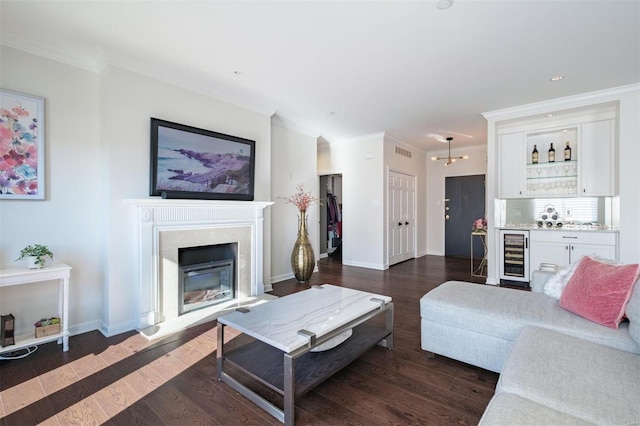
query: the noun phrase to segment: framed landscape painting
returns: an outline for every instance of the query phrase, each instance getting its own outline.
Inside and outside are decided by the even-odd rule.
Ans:
[[[150,195],[166,198],[208,199],[252,201],[254,197],[255,141],[158,119],[151,117],[151,134]]]
[[[29,200],[45,200],[44,109],[44,98],[24,94],[7,90],[0,89],[0,199]]]

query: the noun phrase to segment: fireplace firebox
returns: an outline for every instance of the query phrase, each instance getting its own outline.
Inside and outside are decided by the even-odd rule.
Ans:
[[[235,297],[234,272],[234,259],[226,259],[190,265],[180,267],[179,288],[179,299],[180,303],[179,312],[180,315],[198,309],[230,300]]]

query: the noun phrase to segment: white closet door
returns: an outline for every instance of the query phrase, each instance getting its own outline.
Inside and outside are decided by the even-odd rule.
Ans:
[[[390,171],[388,178],[388,246],[389,266],[415,257],[415,177],[412,176]]]

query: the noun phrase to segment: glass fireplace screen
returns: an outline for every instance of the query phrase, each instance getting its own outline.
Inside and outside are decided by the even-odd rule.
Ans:
[[[234,281],[234,259],[227,259],[183,266],[180,267],[179,293],[180,307],[180,315],[190,311],[233,299],[235,297],[234,290],[235,286]]]

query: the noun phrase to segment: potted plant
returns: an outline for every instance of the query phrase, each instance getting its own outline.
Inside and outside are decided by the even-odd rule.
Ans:
[[[24,259],[27,259],[27,265],[29,269],[34,269],[41,268],[45,265],[46,256],[53,260],[53,253],[49,250],[47,246],[37,244],[33,245],[29,245],[24,248],[20,251],[20,257],[16,261]]]

